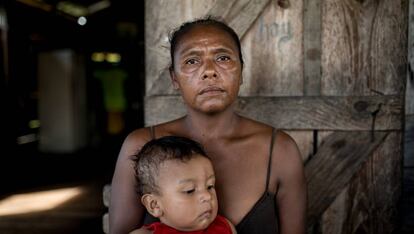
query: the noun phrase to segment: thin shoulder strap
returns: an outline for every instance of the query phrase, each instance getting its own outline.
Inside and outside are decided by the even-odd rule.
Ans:
[[[148,128],[150,128],[150,135],[152,140],[155,139],[155,129],[153,125],[152,125]]]
[[[272,132],[270,145],[269,156],[267,172],[266,185],[266,191],[268,191],[268,188],[270,179],[271,167],[272,161],[273,149],[274,141],[276,136],[277,130],[274,128],[272,128]]]

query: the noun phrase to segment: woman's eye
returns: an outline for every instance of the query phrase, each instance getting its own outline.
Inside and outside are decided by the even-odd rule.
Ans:
[[[192,65],[196,64],[197,62],[197,60],[195,59],[189,59],[185,61],[185,64]]]
[[[226,61],[230,60],[230,57],[228,56],[220,56],[216,59],[219,61]]]
[[[195,189],[190,189],[192,190],[185,190],[184,193],[189,194],[191,194],[195,192]]]
[[[206,188],[209,190],[211,190],[215,188],[215,186],[214,185],[210,185]]]

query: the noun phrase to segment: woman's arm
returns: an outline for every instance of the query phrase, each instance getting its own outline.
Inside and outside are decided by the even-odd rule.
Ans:
[[[229,225],[231,229],[232,233],[233,234],[237,234],[237,232],[234,225],[226,218],[225,218]]]
[[[109,210],[109,234],[126,234],[141,226],[145,209],[140,202],[140,198],[136,191],[136,184],[134,172],[134,165],[131,156],[137,153],[137,152],[149,139],[149,134],[147,129],[140,129],[133,132],[125,139],[118,157],[111,185],[111,192]]]
[[[277,177],[279,185],[277,196],[277,202],[279,210],[280,228],[282,234],[301,234],[305,233],[306,223],[307,191],[302,158],[295,142],[290,136],[283,132],[277,136],[277,140],[278,144],[275,146],[280,148],[275,164],[273,164],[277,173]]]
[[[137,229],[129,233],[130,234],[152,234],[153,232],[145,228],[139,228],[141,229]]]

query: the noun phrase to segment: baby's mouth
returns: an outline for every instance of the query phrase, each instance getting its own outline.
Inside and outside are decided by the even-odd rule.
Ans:
[[[200,214],[199,217],[204,219],[209,218],[210,218],[212,214],[212,210],[211,209],[206,211],[205,211]]]

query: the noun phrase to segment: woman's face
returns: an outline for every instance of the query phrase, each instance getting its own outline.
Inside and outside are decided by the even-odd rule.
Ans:
[[[195,27],[181,37],[177,43],[176,49],[174,53],[174,69],[171,73],[174,87],[180,90],[184,100],[188,107],[194,110],[209,114],[221,112],[231,105],[237,98],[239,87],[242,82],[242,68],[237,45],[229,34],[223,30],[210,25],[200,25]]]

